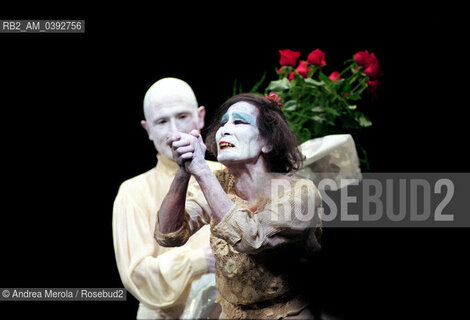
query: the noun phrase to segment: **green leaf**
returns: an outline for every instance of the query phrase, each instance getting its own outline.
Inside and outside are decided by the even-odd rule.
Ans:
[[[311,111],[316,112],[323,112],[324,110],[322,107],[318,106],[313,108],[312,107]]]
[[[348,99],[353,101],[357,101],[361,99],[361,95],[359,94],[356,94],[348,96]]]
[[[288,101],[284,104],[284,105],[282,109],[284,111],[294,111],[297,107],[297,103],[296,105],[297,101],[295,100],[290,100]]]
[[[293,99],[291,100],[290,100],[284,103],[284,107],[288,107],[296,104],[297,101]]]
[[[332,114],[336,116],[339,116],[339,112],[338,114],[337,110],[334,109],[329,107],[323,107],[323,109],[327,112]]]
[[[279,80],[271,81],[270,83],[266,89],[268,91],[281,91],[286,90],[291,88],[291,84],[287,78],[283,78]]]
[[[372,123],[368,118],[368,117],[361,113],[357,113],[356,116],[356,120],[359,122],[360,126],[364,127],[368,127],[372,125]]]
[[[319,76],[322,81],[328,84],[331,84],[333,81],[322,72],[319,72]]]
[[[345,94],[343,93],[348,93],[349,95],[351,87],[349,81],[346,81],[343,83],[344,85],[341,90],[342,93]]]
[[[321,81],[317,81],[310,78],[306,78],[305,81],[308,84],[315,86],[321,86],[325,85],[325,83]]]
[[[311,117],[311,119],[317,122],[321,122],[320,123],[325,121],[325,118],[321,116],[317,115],[315,115]]]

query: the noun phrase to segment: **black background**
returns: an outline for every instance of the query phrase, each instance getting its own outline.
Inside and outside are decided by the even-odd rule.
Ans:
[[[201,105],[207,106],[207,123],[216,108],[230,96],[235,77],[249,89],[265,70],[272,78],[279,58],[277,49],[301,50],[303,60],[311,50],[319,48],[326,53],[325,73],[341,68],[343,61],[359,50],[368,50],[375,53],[384,72],[382,92],[376,105],[365,101],[361,107],[374,124],[360,139],[369,152],[370,172],[467,172],[467,107],[465,77],[468,73],[464,33],[458,18],[439,10],[394,10],[384,7],[372,14],[357,8],[340,16],[334,11],[327,12],[300,5],[287,11],[280,8],[258,10],[248,7],[202,8],[184,11],[143,8],[139,14],[122,7],[118,14],[107,11],[71,11],[67,14],[25,15],[2,16],[3,19],[86,19],[86,34],[0,34],[0,103],[2,139],[2,197],[0,287],[98,287],[122,287],[114,260],[111,225],[113,200],[121,182],[155,166],[154,148],[140,125],[143,97],[149,86],[162,77],[171,76],[182,78],[192,86]],[[326,229],[323,240],[324,251],[310,281],[324,309],[345,318],[448,318],[461,312],[469,295],[468,254],[469,230],[451,229]],[[129,294],[127,302],[1,302],[1,314],[11,311],[21,316],[63,316],[71,314],[87,318],[135,318],[138,302]]]

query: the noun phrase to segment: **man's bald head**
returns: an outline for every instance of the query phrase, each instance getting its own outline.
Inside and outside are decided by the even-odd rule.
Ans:
[[[179,79],[173,78],[163,78],[152,85],[148,90],[144,98],[144,109],[145,121],[140,122],[148,134],[150,140],[152,140],[158,152],[164,156],[171,159],[172,155],[171,150],[165,143],[166,136],[172,132],[179,132],[188,133],[194,130],[201,130],[204,125],[205,109],[203,106],[199,107],[194,93],[191,87],[185,82]]]
[[[164,78],[154,83],[148,90],[144,98],[144,114],[146,119],[149,120],[148,116],[151,112],[153,108],[157,108],[163,105],[168,106],[179,104],[183,104],[197,108],[198,104],[196,97],[192,89],[185,81],[175,78],[168,77],[170,78]]]

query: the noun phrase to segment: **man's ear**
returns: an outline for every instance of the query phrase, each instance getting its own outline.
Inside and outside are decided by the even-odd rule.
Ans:
[[[202,130],[204,126],[205,122],[205,117],[206,111],[204,106],[200,106],[197,111],[198,130]]]
[[[151,140],[152,140],[150,136],[150,130],[146,121],[144,120],[142,120],[141,123],[142,127],[144,128],[148,135],[150,141]]]

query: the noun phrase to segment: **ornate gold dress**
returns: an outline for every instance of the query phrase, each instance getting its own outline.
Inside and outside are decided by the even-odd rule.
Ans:
[[[303,277],[297,274],[302,261],[319,248],[319,236],[321,232],[321,223],[318,210],[321,206],[321,199],[318,191],[310,180],[283,176],[270,197],[259,197],[255,204],[249,203],[236,195],[233,186],[233,177],[228,170],[219,170],[216,175],[224,190],[234,203],[233,207],[216,226],[212,218],[210,209],[198,185],[194,184],[188,190],[184,225],[174,233],[160,234],[158,224],[154,235],[162,246],[179,246],[185,243],[192,234],[205,224],[211,223],[211,234],[210,239],[212,250],[216,260],[216,284],[220,294],[218,300],[222,308],[221,318],[252,319],[268,318],[272,319],[289,317],[298,314],[308,307],[308,302],[298,293],[296,282]]]

